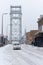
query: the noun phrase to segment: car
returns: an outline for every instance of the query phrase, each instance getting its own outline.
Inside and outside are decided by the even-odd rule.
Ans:
[[[4,46],[3,45],[3,43],[0,43],[0,47]]]
[[[20,50],[21,48],[21,47],[20,43],[14,43],[13,46],[13,50]]]

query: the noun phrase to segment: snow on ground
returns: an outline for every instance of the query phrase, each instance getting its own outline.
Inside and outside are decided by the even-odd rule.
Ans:
[[[43,48],[42,47],[40,48],[41,47],[36,47],[29,45],[24,45],[26,44],[22,45],[21,46],[21,50],[13,50],[13,45],[9,44],[3,47],[0,47],[0,65],[43,65]]]

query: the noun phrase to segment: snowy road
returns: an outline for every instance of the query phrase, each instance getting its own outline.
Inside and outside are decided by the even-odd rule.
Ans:
[[[25,44],[20,46],[22,47],[21,50],[13,50],[13,46],[9,44],[10,45],[7,45],[3,47],[0,48],[0,65],[43,65],[43,48],[33,47],[35,46],[25,45]]]

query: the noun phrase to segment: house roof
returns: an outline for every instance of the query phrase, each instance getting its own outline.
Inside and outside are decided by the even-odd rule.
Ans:
[[[43,36],[43,32],[39,31],[40,32],[35,33],[35,37],[39,36]]]

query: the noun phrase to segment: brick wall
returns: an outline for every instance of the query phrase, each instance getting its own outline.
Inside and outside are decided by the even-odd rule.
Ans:
[[[32,41],[35,36],[35,32],[36,33],[39,31],[37,30],[31,30],[31,31],[26,33],[26,36],[27,44],[31,44]]]
[[[29,33],[31,32],[27,32],[26,35],[26,40],[27,44],[32,44],[30,43],[32,39],[32,38],[31,34]]]

